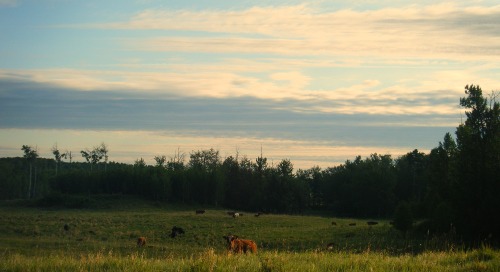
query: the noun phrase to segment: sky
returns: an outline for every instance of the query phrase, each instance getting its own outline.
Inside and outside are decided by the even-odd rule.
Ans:
[[[198,1],[122,0],[0,0],[0,157],[22,157],[21,145],[30,145],[38,149],[41,157],[52,158],[51,148],[56,145],[61,152],[72,151],[74,161],[84,161],[79,152],[106,143],[110,161],[131,163],[140,158],[153,165],[155,156],[173,157],[178,151],[186,156],[195,151],[215,148],[223,157],[239,155],[253,160],[262,153],[272,165],[289,158],[295,169],[324,168],[341,164],[358,156],[366,157],[373,153],[388,154],[396,158],[415,149],[426,153],[437,146],[447,132],[453,133],[465,117],[459,101],[467,84],[480,85],[485,95],[500,89],[500,5],[498,1],[374,1],[248,1],[202,0]]]

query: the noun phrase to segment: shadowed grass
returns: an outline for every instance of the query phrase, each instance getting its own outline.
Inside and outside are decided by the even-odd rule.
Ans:
[[[174,206],[123,197],[117,200],[103,200],[103,208],[77,210],[73,209],[42,209],[17,205],[0,206],[0,271],[207,271],[500,271],[500,252],[486,247],[469,251],[446,239],[414,234],[405,238],[386,221],[380,219],[377,225],[367,226],[366,220],[312,216],[298,216],[266,214],[258,217],[248,213],[238,218],[232,218],[222,209],[208,209],[204,215],[195,215],[196,207]],[[257,241],[258,255],[228,255],[223,235],[234,234]],[[168,237],[173,226],[182,227],[186,233],[174,239]],[[146,247],[137,248],[136,241],[139,236],[147,237]],[[334,243],[333,249],[327,252],[325,248],[330,241]],[[95,200],[93,204],[99,206],[100,200]],[[333,219],[337,225],[331,224]],[[66,231],[64,225],[70,227]]]

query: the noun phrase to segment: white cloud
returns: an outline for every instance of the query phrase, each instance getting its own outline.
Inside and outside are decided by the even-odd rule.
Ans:
[[[337,11],[323,12],[306,5],[278,7],[256,7],[239,11],[195,11],[147,10],[136,15],[128,22],[101,26],[103,27],[135,29],[157,29],[210,32],[212,37],[199,37],[187,36],[146,38],[135,42],[135,49],[158,51],[265,53],[269,54],[300,55],[350,56],[359,57],[373,56],[393,58],[401,57],[464,60],[500,60],[500,6],[487,6],[461,7],[448,3],[444,4],[421,6],[414,5],[400,8],[386,8],[364,11],[346,9]],[[233,34],[228,37],[222,34]]]
[[[4,78],[46,84],[59,88],[89,91],[103,91],[108,90],[140,94],[146,93],[160,97],[165,96],[227,98],[248,96],[263,99],[309,101],[301,104],[299,108],[289,108],[299,112],[315,112],[353,114],[456,114],[458,97],[463,96],[463,87],[467,84],[480,84],[486,92],[500,86],[500,80],[481,76],[489,66],[467,70],[442,70],[428,74],[418,82],[394,84],[386,86],[379,79],[368,79],[352,85],[333,89],[313,90],[307,88],[312,79],[300,71],[277,72],[269,72],[267,78],[232,73],[220,63],[219,69],[211,72],[201,68],[197,73],[195,66],[187,72],[136,72],[57,69],[18,71],[0,70],[0,78]],[[244,63],[229,62],[229,68],[235,68]]]

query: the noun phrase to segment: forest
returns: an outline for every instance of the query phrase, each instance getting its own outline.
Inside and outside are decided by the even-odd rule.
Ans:
[[[460,98],[460,105],[465,109],[466,119],[456,128],[455,135],[447,134],[428,154],[415,149],[395,159],[387,154],[373,154],[365,158],[358,156],[340,165],[323,169],[317,167],[295,170],[291,161],[287,159],[271,165],[263,155],[253,160],[238,154],[224,158],[215,149],[192,151],[188,156],[178,153],[168,160],[165,156],[154,157],[156,165],[147,165],[142,158],[131,164],[109,162],[107,146],[102,144],[91,149],[82,150],[79,155],[85,158],[85,163],[68,161],[70,154],[62,154],[55,146],[53,150],[54,158],[40,158],[35,148],[25,145],[20,148],[20,156],[13,158],[0,158],[0,200],[25,199],[41,207],[62,206],[73,208],[84,208],[90,204],[86,196],[97,194],[119,194],[134,195],[160,202],[212,207],[222,207],[244,211],[295,214],[318,212],[341,217],[372,218],[395,218],[395,227],[404,231],[412,228],[435,233],[453,233],[460,240],[500,245],[500,233],[500,106],[494,94],[486,98],[478,85],[465,86],[466,97]]]

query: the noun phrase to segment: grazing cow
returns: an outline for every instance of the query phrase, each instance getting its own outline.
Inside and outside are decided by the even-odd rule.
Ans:
[[[227,214],[231,216],[234,216],[235,212],[233,211],[228,211]]]
[[[222,236],[227,242],[228,246],[228,250],[229,252],[238,253],[245,253],[249,252],[256,253],[257,251],[257,245],[254,241],[245,239],[240,239],[238,236],[234,235],[230,235],[226,236]]]
[[[329,250],[333,250],[333,249],[335,245],[333,242],[328,244],[327,243],[326,249]]]
[[[146,237],[139,237],[137,241],[137,246],[140,247],[145,246],[146,244]]]
[[[367,224],[370,226],[379,224],[377,223],[379,222],[372,221],[368,221]]]
[[[333,221],[330,223],[334,226],[337,226],[337,223],[334,221]]]
[[[174,238],[178,235],[183,234],[185,233],[183,229],[179,227],[175,226],[174,226],[171,231],[170,237],[173,238]]]
[[[255,214],[255,217],[260,217],[258,216],[265,214],[263,212],[259,212]]]
[[[233,217],[234,218],[241,216],[240,215],[240,214],[236,212],[232,215]]]
[[[64,230],[67,231],[69,231],[69,225],[67,224],[64,225]]]
[[[204,214],[205,212],[205,210],[196,210],[196,214]]]
[[[356,226],[356,223],[349,223],[349,226]]]

